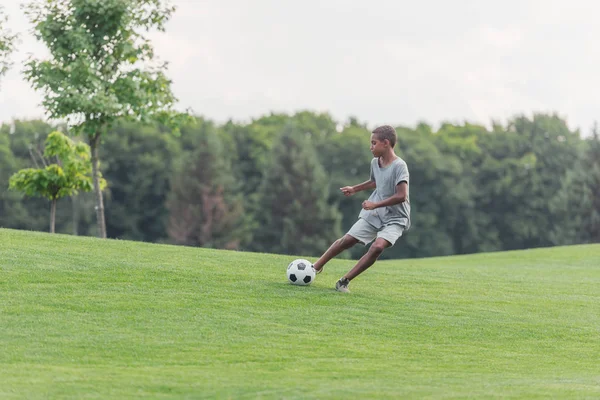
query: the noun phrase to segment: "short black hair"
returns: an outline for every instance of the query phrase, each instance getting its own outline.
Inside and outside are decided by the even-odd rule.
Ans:
[[[371,132],[376,135],[377,139],[381,141],[388,139],[392,148],[395,146],[397,139],[397,135],[395,130],[392,126],[388,125],[384,125],[377,128]]]

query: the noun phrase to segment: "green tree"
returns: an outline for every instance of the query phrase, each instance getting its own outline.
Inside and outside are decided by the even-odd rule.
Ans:
[[[153,46],[143,33],[153,29],[163,30],[175,8],[160,0],[37,0],[28,2],[25,8],[30,20],[35,26],[35,36],[49,48],[50,58],[43,60],[31,59],[27,64],[25,75],[35,89],[42,91],[44,97],[43,104],[49,117],[68,120],[74,132],[84,135],[91,147],[94,190],[96,197],[96,209],[99,237],[106,238],[106,231],[103,196],[100,185],[99,150],[102,136],[117,119],[148,122],[154,118],[175,127],[182,117],[174,112],[172,108],[176,100],[170,88],[171,81],[165,76],[166,64],[155,64]]]
[[[181,156],[180,138],[168,134],[158,125],[143,125],[136,123],[122,122],[114,125],[104,140],[101,155],[103,162],[103,174],[109,183],[106,193],[107,236],[124,239],[152,242],[165,241],[168,237],[167,231],[168,213],[166,202],[170,189],[170,179],[173,174],[174,161]]]
[[[8,218],[18,219],[18,216],[24,212],[23,207],[18,200],[19,195],[8,191],[9,177],[18,169],[17,165],[18,161],[11,151],[9,137],[6,133],[0,132],[0,226],[5,227],[12,227],[13,223]]]
[[[16,120],[9,124],[3,124],[0,128],[0,146],[3,150],[0,159],[0,226],[15,229],[21,229],[41,231],[47,229],[48,224],[45,199],[24,197],[18,192],[9,190],[9,178],[19,170],[35,166],[33,157],[37,157],[43,153],[44,143],[49,133],[57,128],[39,120],[24,121]],[[63,210],[57,212],[57,230],[64,225]]]
[[[474,253],[482,251],[495,251],[501,249],[501,243],[497,232],[491,224],[489,217],[478,208],[482,185],[478,180],[480,169],[484,156],[484,152],[480,146],[480,142],[490,134],[484,126],[466,123],[461,125],[443,124],[440,128],[432,137],[437,148],[441,154],[440,168],[436,178],[444,189],[437,193],[443,193],[443,205],[440,209],[439,220],[441,229],[445,231],[451,236],[453,244],[453,253],[457,254]]]
[[[289,123],[275,141],[263,182],[259,191],[260,212],[257,216],[258,228],[253,238],[252,245],[253,250],[287,254],[308,255],[318,255],[328,248],[332,241],[341,235],[340,226],[341,216],[335,207],[328,204],[329,191],[327,177],[312,145],[310,137],[295,124]]]
[[[313,141],[319,144],[327,137],[335,132],[335,123],[328,114],[316,114],[305,110],[292,115],[271,113],[254,120],[248,125],[239,125],[229,121],[220,130],[224,140],[225,147],[236,167],[234,171],[236,177],[246,182],[248,188],[258,188],[263,180],[275,139],[288,123],[294,123],[299,131],[302,131],[311,136]]]
[[[230,158],[234,167],[233,172],[236,179],[244,184],[244,200],[245,208],[252,225],[256,220],[256,216],[263,212],[262,208],[259,202],[258,192],[269,164],[275,139],[288,123],[294,123],[299,130],[311,136],[313,142],[318,150],[328,136],[335,132],[335,122],[327,113],[319,114],[307,111],[302,111],[291,115],[279,113],[271,113],[252,120],[250,124],[236,124],[231,121],[227,122],[219,131],[225,148],[225,156]]]
[[[362,207],[362,202],[368,198],[371,192],[361,192],[353,196],[348,197],[341,195],[340,188],[349,185],[353,185],[367,180],[369,176],[370,163],[373,156],[370,150],[370,130],[365,126],[360,124],[353,118],[347,123],[340,130],[321,139],[321,143],[316,149],[319,159],[328,177],[329,197],[328,202],[339,210],[342,217],[341,226],[343,232],[347,232],[353,224],[357,221],[358,215]],[[364,253],[364,249],[355,246],[349,252],[341,253],[341,257],[348,255],[359,257]]]
[[[581,143],[579,147],[580,157],[568,171],[555,195],[551,200],[550,204],[554,223],[551,239],[553,245],[567,245],[581,243],[600,243],[600,139],[597,126],[595,126],[591,137]]]
[[[388,258],[407,258],[454,254],[453,235],[445,225],[444,212],[452,195],[450,186],[453,182],[452,178],[460,173],[460,165],[451,158],[445,158],[437,146],[433,136],[429,129],[424,129],[417,131],[407,127],[396,127],[398,138],[396,153],[407,162],[410,176],[411,228],[394,247],[384,252],[383,257]]]
[[[595,124],[592,136],[589,140],[589,146],[586,157],[585,167],[589,174],[588,183],[591,194],[592,204],[590,211],[589,219],[586,220],[586,225],[585,227],[589,234],[590,241],[596,243],[600,243],[600,131],[597,124]]]
[[[574,164],[578,157],[577,145],[580,141],[579,133],[570,131],[564,120],[555,115],[535,114],[532,119],[524,116],[519,116],[512,119],[505,128],[496,127],[496,131],[480,143],[484,153],[478,180],[483,195],[480,199],[480,207],[491,220],[492,225],[497,231],[502,244],[502,250],[519,249],[553,245],[551,236],[555,222],[555,214],[551,208],[551,199],[555,196],[568,169]]]
[[[22,192],[28,196],[34,196],[43,197],[51,201],[50,226],[50,232],[55,233],[56,201],[60,198],[75,195],[79,191],[92,191],[90,156],[89,147],[83,143],[77,144],[60,132],[56,131],[48,135],[44,156],[40,161],[44,164],[44,168],[29,168],[18,171],[10,179],[8,188]],[[45,158],[53,159],[57,162],[49,165]],[[101,187],[105,186],[105,182],[101,179],[100,183]]]
[[[178,244],[230,249],[238,249],[248,241],[250,234],[244,208],[243,200],[240,189],[242,183],[236,180],[232,174],[230,161],[224,154],[222,144],[213,124],[199,120],[195,124],[183,127],[181,136],[184,153],[176,164],[171,183],[171,190],[167,204],[169,215],[168,231],[171,241]]]
[[[273,127],[256,122],[246,125],[240,125],[229,121],[220,130],[225,151],[225,155],[235,166],[233,172],[236,178],[241,182],[245,182],[247,189],[246,196],[252,204],[254,200],[255,194],[262,181],[268,162],[273,143],[274,138],[279,130],[279,126]]]

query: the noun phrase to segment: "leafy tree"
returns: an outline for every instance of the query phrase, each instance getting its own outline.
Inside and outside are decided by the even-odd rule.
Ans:
[[[107,236],[124,239],[152,242],[165,241],[168,237],[167,231],[168,215],[166,201],[170,191],[170,179],[173,174],[174,161],[181,156],[180,139],[167,133],[160,126],[123,122],[115,124],[105,138],[101,153],[104,175],[109,183],[106,195]]]
[[[344,186],[356,184],[365,181],[369,175],[370,162],[373,156],[370,151],[370,132],[366,127],[352,121],[340,131],[328,136],[316,149],[319,159],[329,178],[329,203],[337,205],[343,216],[342,227],[347,230],[355,223],[363,201],[368,197],[368,193],[360,193],[354,196],[346,197],[341,194],[339,188]]]
[[[18,170],[17,165],[18,161],[11,151],[9,138],[8,134],[0,133],[0,226],[5,227],[12,227],[13,223],[8,218],[10,215],[13,219],[18,219],[19,215],[24,213],[23,205],[18,200],[18,194],[9,192],[8,189],[8,184],[10,176],[14,171]]]
[[[48,222],[46,207],[46,199],[24,197],[19,193],[9,189],[9,179],[18,170],[34,166],[34,160],[33,156],[38,157],[43,154],[44,143],[49,133],[57,129],[56,128],[39,120],[24,121],[16,120],[9,124],[3,124],[0,128],[0,147],[4,149],[0,158],[0,226],[16,229],[37,230],[47,230]],[[58,210],[57,215],[57,230],[64,225],[63,210]]]
[[[212,123],[206,123],[200,119],[195,125],[182,127],[182,138],[184,154],[176,165],[171,182],[171,191],[167,204],[169,215],[168,232],[172,242],[179,244],[228,249],[237,249],[248,241],[250,232],[244,211],[244,205],[240,190],[241,183],[234,179],[229,159],[223,154],[223,147]]]
[[[481,191],[478,186],[484,187],[478,180],[480,169],[484,156],[480,143],[489,133],[485,127],[468,123],[457,125],[445,123],[432,137],[436,147],[441,152],[441,168],[438,173],[438,181],[443,184],[443,196],[439,200],[444,203],[441,209],[439,228],[447,232],[451,236],[453,244],[453,253],[461,254],[500,250],[501,246],[498,234],[487,215],[479,209]]]
[[[259,191],[259,204],[262,210],[257,216],[258,228],[253,239],[252,250],[275,252],[275,253],[317,255],[323,252],[341,233],[340,228],[341,216],[335,207],[328,204],[328,186],[327,177],[315,153],[309,136],[294,124],[289,123],[275,141],[270,162],[267,168],[263,182]]]
[[[235,167],[233,171],[235,178],[241,182],[245,182],[247,190],[246,194],[247,200],[251,205],[256,202],[255,196],[256,192],[262,181],[268,162],[274,139],[280,127],[267,126],[257,122],[254,122],[248,125],[239,125],[229,121],[220,129],[220,133],[225,152],[224,156],[228,158]]]
[[[585,228],[589,234],[590,241],[596,243],[600,243],[600,131],[597,124],[595,124],[592,137],[590,138],[588,150],[586,154],[586,158],[585,167],[588,172],[588,183],[591,194],[592,206],[590,210],[589,219],[586,220]]]
[[[160,0],[34,0],[25,5],[26,12],[35,27],[36,37],[47,45],[51,58],[44,60],[31,59],[27,64],[25,75],[35,89],[42,91],[44,96],[43,104],[50,119],[67,119],[75,132],[84,135],[91,147],[92,167],[99,237],[106,238],[103,195],[100,184],[99,151],[102,136],[117,119],[147,122],[154,118],[174,126],[182,119],[171,110],[176,100],[171,91],[170,83],[165,74],[166,64],[155,65],[153,47],[143,33],[153,29],[163,30],[175,8]]]
[[[493,225],[497,228],[503,245],[502,250],[519,249],[552,245],[551,233],[553,229],[555,216],[550,206],[551,200],[559,189],[561,181],[577,159],[578,153],[576,144],[580,142],[579,132],[571,132],[564,121],[556,115],[535,114],[532,119],[521,116],[512,119],[502,134],[494,134],[484,144],[487,156],[481,167],[483,175],[482,183],[487,189],[487,201],[483,208],[487,215],[491,216]]]
[[[407,162],[410,175],[411,229],[396,245],[382,254],[386,258],[402,258],[423,257],[433,255],[448,255],[454,253],[454,246],[452,234],[445,225],[444,214],[451,192],[449,187],[453,182],[452,178],[460,173],[460,165],[450,158],[446,159],[437,147],[432,133],[424,131],[416,131],[406,127],[397,127],[398,139],[396,153]]]
[[[272,113],[254,120],[249,125],[239,125],[229,121],[220,129],[227,152],[235,164],[234,172],[237,178],[244,181],[249,189],[258,189],[264,178],[264,174],[270,159],[270,155],[276,138],[288,123],[294,123],[298,130],[310,135],[315,143],[320,144],[335,131],[335,123],[328,114],[316,114],[305,110],[292,115]]]
[[[323,166],[328,179],[329,196],[328,202],[339,210],[342,217],[341,226],[343,232],[347,232],[356,221],[362,206],[362,202],[368,198],[370,192],[361,192],[353,196],[346,197],[341,194],[340,188],[348,185],[352,185],[368,180],[369,174],[370,162],[373,156],[370,151],[370,130],[365,126],[360,124],[355,120],[350,120],[340,131],[329,135],[321,140],[321,144],[316,149],[319,160]],[[358,247],[354,247],[348,252],[341,253],[340,258],[349,255],[359,258],[365,251]]]
[[[44,156],[40,161],[44,164],[44,168],[29,168],[18,171],[10,179],[8,188],[22,192],[28,196],[37,196],[46,198],[51,201],[50,228],[51,233],[55,232],[56,203],[59,198],[76,194],[79,190],[86,191],[92,191],[90,156],[89,147],[83,143],[76,144],[58,130],[48,135]],[[55,159],[56,163],[48,164],[45,158]],[[104,186],[105,182],[101,179],[100,185]]]
[[[568,171],[555,195],[551,200],[550,207],[553,214],[554,224],[551,237],[553,245],[567,245],[581,243],[600,243],[600,140],[596,125],[591,137],[581,143],[579,147],[580,157]]]
[[[310,135],[315,146],[319,149],[329,136],[335,132],[335,123],[329,114],[318,114],[307,111],[302,111],[291,115],[279,113],[272,113],[253,120],[250,124],[235,124],[229,120],[219,131],[225,148],[225,156],[230,158],[234,167],[233,172],[236,179],[240,182],[244,182],[244,199],[245,208],[252,225],[263,210],[259,202],[259,196],[258,192],[269,164],[275,139],[288,123],[294,123],[298,130]],[[317,149],[320,159],[322,155]]]

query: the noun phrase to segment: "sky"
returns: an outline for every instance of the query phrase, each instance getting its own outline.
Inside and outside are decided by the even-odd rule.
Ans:
[[[600,22],[600,2],[579,0],[452,0],[286,0],[171,0],[177,8],[164,33],[151,33],[157,56],[170,64],[168,73],[180,110],[191,109],[193,113],[221,123],[230,120],[246,122],[272,112],[293,112],[304,110],[329,113],[339,122],[354,117],[370,126],[385,124],[414,126],[421,121],[438,127],[441,122],[490,124],[492,120],[502,122],[516,115],[540,112],[557,113],[566,120],[571,129],[580,129],[585,136],[600,117]],[[14,119],[44,117],[40,97],[21,76],[22,62],[31,54],[38,58],[48,56],[44,46],[30,34],[31,27],[19,7],[21,0],[0,0],[10,18],[9,28],[22,35],[14,66],[0,84],[0,123]]]

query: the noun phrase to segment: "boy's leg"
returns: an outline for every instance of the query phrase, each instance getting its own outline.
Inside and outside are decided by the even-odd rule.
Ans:
[[[385,239],[378,237],[368,250],[358,262],[342,279],[350,281],[370,267],[379,257],[386,248],[391,246],[392,244]]]
[[[335,241],[330,247],[313,265],[313,266],[318,273],[323,267],[326,263],[339,254],[343,251],[348,249],[356,245],[359,241],[355,238],[347,234],[341,238]]]
[[[386,248],[392,246],[402,234],[404,230],[404,227],[400,225],[387,225],[377,233],[377,238],[371,246],[368,251],[349,272],[336,283],[336,290],[343,292],[349,292],[348,286],[351,280],[358,276],[372,265],[373,265]]]

